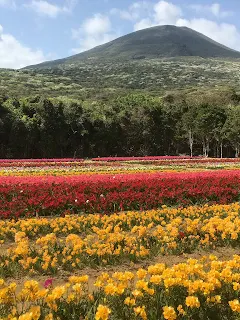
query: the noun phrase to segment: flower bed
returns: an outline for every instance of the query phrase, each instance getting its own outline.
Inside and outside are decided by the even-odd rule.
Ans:
[[[110,215],[85,215],[79,216],[75,215],[50,219],[42,218],[36,218],[13,221],[1,221],[0,226],[0,242],[8,244],[14,239],[15,243],[10,246],[7,253],[0,253],[0,276],[11,277],[29,272],[55,274],[60,270],[75,271],[88,266],[95,267],[109,265],[117,265],[130,261],[135,263],[147,259],[151,259],[157,255],[177,255],[193,252],[200,249],[214,249],[227,246],[234,248],[239,246],[240,232],[239,203],[228,205],[220,205],[197,207],[191,207],[175,209],[165,207],[161,209],[142,212],[129,212]]]
[[[178,264],[169,269],[162,263],[150,266],[146,269],[140,269],[135,273],[127,271],[123,272],[116,272],[112,274],[102,273],[94,283],[95,291],[91,292],[88,285],[89,281],[88,276],[71,276],[66,284],[54,287],[52,279],[45,280],[44,286],[33,279],[25,282],[23,288],[18,288],[15,282],[8,284],[0,279],[0,295],[1,299],[0,312],[4,319],[43,319],[47,320],[54,319],[90,319],[103,320],[112,319],[116,320],[135,319],[151,320],[162,319],[170,320],[183,319],[206,319],[235,320],[239,319],[240,307],[239,297],[240,287],[240,259],[237,255],[231,260],[225,262],[216,260],[215,256],[211,256],[206,260],[189,260],[185,263]]]
[[[128,210],[142,210],[156,208],[164,204],[177,206],[206,203],[210,202],[227,203],[234,202],[239,200],[240,186],[240,171],[234,170],[230,171],[218,170],[220,171],[193,173],[155,173],[149,174],[145,173],[109,175],[108,174],[91,176],[85,175],[69,177],[0,177],[0,215],[4,218],[37,215],[58,215],[67,210],[72,213],[77,212],[82,212],[91,213],[100,212],[104,213]]]

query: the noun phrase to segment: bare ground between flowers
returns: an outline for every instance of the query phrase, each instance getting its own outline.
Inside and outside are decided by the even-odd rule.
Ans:
[[[222,247],[215,250],[203,251],[205,250],[198,250],[195,252],[190,254],[174,255],[167,255],[165,256],[159,255],[154,258],[145,260],[141,262],[135,264],[130,262],[112,266],[98,267],[94,268],[86,267],[84,269],[78,270],[71,272],[65,271],[60,269],[57,275],[47,275],[29,274],[24,276],[20,276],[15,278],[8,278],[6,282],[16,282],[19,289],[23,286],[24,282],[31,279],[37,281],[43,285],[46,280],[50,278],[53,279],[53,285],[55,286],[62,285],[67,282],[69,277],[75,275],[75,276],[88,275],[89,277],[89,290],[91,293],[94,289],[94,284],[97,278],[101,273],[106,272],[110,274],[121,271],[130,271],[134,272],[141,268],[146,268],[151,265],[159,263],[163,263],[170,267],[176,264],[186,262],[189,258],[196,259],[200,259],[204,256],[207,256],[211,254],[215,255],[218,259],[223,261],[232,259],[234,255],[240,255],[240,248]]]

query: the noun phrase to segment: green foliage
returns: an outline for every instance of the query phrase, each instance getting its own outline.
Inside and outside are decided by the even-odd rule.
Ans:
[[[31,70],[4,70],[0,69],[0,97],[4,97],[43,96],[63,99],[105,101],[130,93],[149,93],[156,96],[164,95],[169,91],[176,91],[180,101],[181,91],[188,94],[188,99],[195,104],[196,97],[201,100],[201,94],[209,92],[209,101],[214,104],[225,103],[224,101],[233,100],[235,92],[224,87],[227,84],[239,92],[239,79],[240,65],[238,60],[203,59],[195,57],[187,58],[161,59],[125,61],[113,62],[99,62],[87,61],[72,65],[61,66],[57,69],[40,69],[36,72]]]
[[[235,156],[238,157],[240,152],[240,106],[236,106],[238,107],[230,107],[227,112],[227,119],[225,123],[222,131],[224,136],[230,143],[235,150]]]
[[[224,151],[224,156],[229,156],[238,155],[240,143],[239,137],[240,117],[239,96],[231,89],[219,92],[218,90],[196,92],[170,92],[162,97],[141,93],[122,94],[108,99],[83,101],[65,98],[46,98],[39,95],[21,98],[2,98],[0,104],[0,157],[4,158],[65,157],[89,157],[117,155],[122,156],[126,155],[133,156],[156,155],[188,153],[218,156]],[[221,96],[221,104],[216,105],[216,96]]]

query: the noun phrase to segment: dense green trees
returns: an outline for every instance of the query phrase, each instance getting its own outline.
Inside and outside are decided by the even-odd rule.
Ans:
[[[240,149],[240,106],[235,106],[237,107],[230,107],[227,111],[227,118],[222,131],[225,138],[235,150],[235,157],[239,157]]]
[[[161,97],[138,93],[122,95],[108,99],[104,98],[97,101],[80,101],[63,98],[59,99],[46,98],[38,96],[17,99],[6,97],[0,97],[0,158],[65,157],[83,157],[135,155],[144,155],[185,154],[211,156],[239,156],[240,150],[240,100],[237,94],[230,90],[225,91],[201,92],[178,92],[167,94]]]

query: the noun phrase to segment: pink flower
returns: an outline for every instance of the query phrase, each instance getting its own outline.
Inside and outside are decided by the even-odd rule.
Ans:
[[[47,279],[44,283],[44,288],[46,288],[46,289],[51,286],[52,286],[53,282],[53,279],[51,278],[49,279]]]

